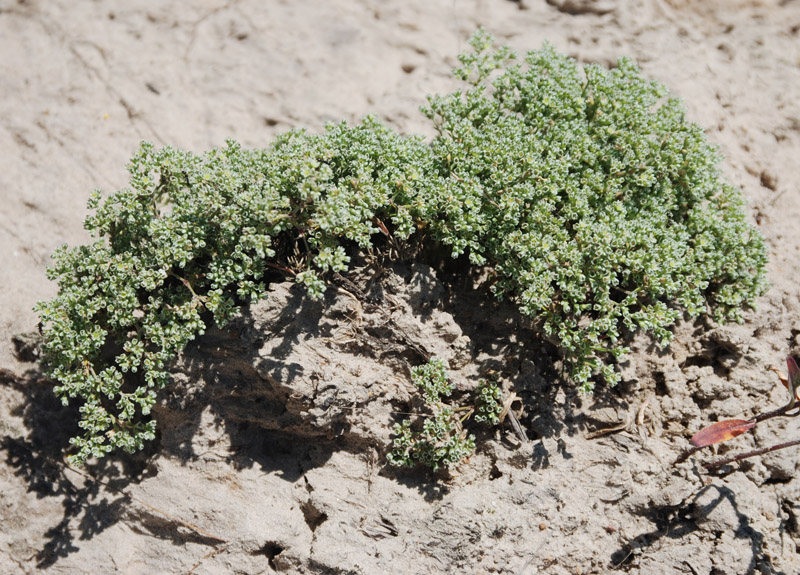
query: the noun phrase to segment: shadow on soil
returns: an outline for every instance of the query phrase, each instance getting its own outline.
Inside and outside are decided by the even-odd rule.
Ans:
[[[642,514],[656,525],[656,530],[634,536],[626,545],[612,553],[610,560],[613,569],[625,571],[634,566],[636,556],[647,552],[649,548],[657,547],[663,538],[680,540],[699,530],[696,517],[708,515],[719,505],[727,502],[735,511],[738,524],[734,532],[735,539],[749,545],[751,558],[746,573],[759,573],[763,575],[788,575],[784,572],[775,570],[769,556],[764,549],[765,535],[751,526],[749,517],[741,512],[737,504],[735,492],[728,487],[715,485],[708,485],[699,490],[694,496],[679,506],[654,506]],[[709,503],[697,504],[698,500],[708,491],[717,491],[717,496]],[[689,566],[694,573],[694,568]]]
[[[152,473],[146,463],[146,453],[134,457],[121,455],[107,458],[95,465],[88,466],[80,473],[67,466],[63,459],[69,444],[69,437],[79,432],[76,423],[78,416],[77,409],[64,407],[52,392],[52,383],[35,370],[30,370],[23,377],[7,371],[0,372],[0,384],[15,389],[23,394],[24,402],[12,410],[12,415],[21,417],[28,431],[27,435],[16,437],[6,435],[0,438],[0,451],[5,452],[5,464],[27,484],[27,492],[36,494],[36,498],[50,498],[62,508],[62,519],[43,534],[46,541],[35,557],[38,568],[45,569],[78,549],[74,539],[87,540],[119,521],[129,500],[122,492],[129,485],[140,481]],[[111,489],[105,489],[97,479],[106,484]],[[77,530],[73,523],[78,518]]]
[[[290,387],[277,384],[273,376],[280,371],[282,381],[313,378],[314,366],[289,363],[290,352],[308,337],[324,339],[330,336],[320,318],[326,313],[324,305],[310,301],[300,288],[292,288],[282,308],[274,310],[269,328],[265,330],[248,307],[224,329],[214,328],[188,346],[173,372],[173,383],[160,393],[160,403],[152,410],[159,423],[159,437],[142,454],[110,456],[85,468],[86,478],[62,463],[71,436],[78,434],[76,408],[65,408],[52,392],[52,383],[33,369],[23,376],[5,373],[0,382],[22,393],[25,401],[13,413],[22,417],[29,432],[23,437],[2,437],[0,447],[6,454],[6,462],[39,498],[53,498],[64,508],[61,520],[46,532],[47,542],[37,555],[37,565],[43,569],[77,550],[74,539],[89,539],[124,518],[133,528],[183,544],[190,540],[213,544],[197,534],[189,535],[174,522],[132,504],[124,489],[156,474],[153,453],[185,464],[208,458],[242,469],[256,466],[289,482],[299,481],[308,470],[325,464],[334,452],[344,450],[358,455],[385,454],[387,446],[350,436],[347,416],[332,419],[325,428],[310,426],[298,407],[287,408],[295,398]],[[481,361],[480,372],[497,372],[508,390],[517,394],[524,409],[519,422],[531,441],[579,434],[585,423],[581,395],[573,386],[561,385],[565,378],[554,348],[537,337],[512,305],[500,303],[468,282],[462,285],[443,279],[446,295],[432,304],[450,313],[472,344],[471,361]],[[424,362],[427,352],[422,334],[384,343],[370,332],[365,340],[376,349],[355,350],[351,353],[367,353],[381,361],[387,358],[404,371]],[[423,470],[406,471],[386,467],[379,473],[418,490],[428,501],[442,499],[449,487]],[[386,318],[391,314],[391,298],[386,298],[380,283],[363,275],[359,284],[346,286],[351,298],[353,291],[363,306],[386,309]],[[623,389],[598,388],[589,409],[611,407],[626,411],[630,408]],[[549,453],[534,447],[531,460],[524,464],[534,470],[548,467]],[[413,270],[402,264],[392,264],[390,271],[408,285]],[[269,359],[258,355],[266,340],[271,341]],[[563,442],[558,443],[561,457],[570,458]],[[215,429],[217,439],[197,436]]]

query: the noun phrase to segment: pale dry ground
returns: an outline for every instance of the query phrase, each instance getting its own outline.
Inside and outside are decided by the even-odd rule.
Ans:
[[[783,401],[767,366],[798,350],[800,140],[800,1],[566,0],[511,2],[504,0],[391,2],[374,0],[200,2],[196,3],[0,0],[0,367],[5,369],[0,396],[0,573],[244,573],[437,573],[800,573],[797,455],[789,451],[705,484],[688,465],[674,473],[669,463],[713,412],[729,418]],[[322,129],[323,123],[375,114],[403,132],[431,133],[418,109],[426,94],[456,87],[448,71],[478,25],[519,50],[538,47],[546,40],[582,61],[612,64],[620,56],[632,56],[646,74],[667,84],[725,154],[725,174],[750,197],[749,210],[769,243],[771,289],[745,324],[706,332],[699,326],[682,326],[670,353],[658,356],[641,346],[628,370],[628,395],[609,393],[586,399],[548,379],[550,372],[522,362],[518,382],[532,444],[515,450],[504,440],[490,441],[447,486],[437,487],[420,475],[397,475],[383,470],[381,443],[387,440],[390,399],[365,409],[339,441],[323,439],[299,425],[278,436],[248,402],[225,406],[183,376],[160,412],[164,436],[145,459],[109,461],[92,471],[137,498],[133,502],[56,464],[70,416],[55,405],[32,365],[16,359],[10,337],[37,329],[33,303],[56,293],[43,274],[49,255],[59,244],[87,241],[81,225],[89,192],[99,186],[108,193],[126,184],[125,164],[141,140],[200,151],[223,144],[227,137],[256,148],[288,128]],[[419,288],[396,288],[405,313],[396,319],[432,350],[462,339],[475,350],[492,348],[458,298],[437,312],[435,328],[418,317],[421,294],[439,284],[422,269],[396,271]],[[263,328],[231,362],[256,379],[291,366],[319,369],[334,380],[342,370],[317,365],[321,359],[300,346],[276,360],[270,327],[282,310],[269,308],[241,329]],[[318,343],[333,364],[346,365],[358,387],[337,383],[344,397],[382,380],[384,398],[407,394],[401,371],[392,379],[381,362],[366,363],[354,350]],[[660,421],[644,446],[635,429],[588,441],[584,432],[636,413],[647,400],[649,418]],[[210,381],[216,369],[211,341],[186,372]],[[481,362],[499,359],[486,350],[462,366],[456,377],[472,377]],[[309,346],[319,335],[299,315],[295,327]],[[762,432],[737,441],[736,449],[769,443]],[[280,382],[304,397],[304,377]],[[797,427],[792,423],[772,428],[786,440]],[[499,342],[509,337],[500,321],[493,327]],[[222,386],[216,392],[262,393]],[[170,513],[168,520],[142,502]]]

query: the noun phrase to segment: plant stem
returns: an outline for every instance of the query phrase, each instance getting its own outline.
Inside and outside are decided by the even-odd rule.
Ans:
[[[798,408],[798,411],[794,413],[787,413],[797,406],[793,401],[773,411],[758,415],[752,419],[757,423],[759,423],[766,420],[771,418],[780,416],[793,417],[800,415],[800,408]]]
[[[712,470],[727,464],[779,450],[797,445],[800,445],[800,440],[795,440],[779,444],[778,444],[765,448],[754,450],[730,457],[719,460],[719,461],[703,464],[703,467],[708,470]]]

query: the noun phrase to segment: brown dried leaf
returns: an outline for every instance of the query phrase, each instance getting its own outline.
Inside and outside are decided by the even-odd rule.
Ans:
[[[793,388],[796,400],[800,401],[800,368],[792,356],[787,356],[786,360],[788,368],[788,380],[783,384],[791,391]],[[791,390],[789,387],[789,382],[791,382]]]
[[[790,355],[786,359],[789,372],[788,378],[787,375],[774,365],[770,365],[768,369],[776,373],[781,382],[791,393],[790,382],[790,377],[793,382],[794,391],[796,400],[800,402],[800,369],[795,361]]]
[[[774,372],[778,377],[781,383],[788,389],[788,379],[785,373],[776,366],[771,365],[767,368]],[[787,362],[788,364],[788,359]]]
[[[384,223],[379,219],[377,217],[373,217],[372,220],[374,224],[378,226],[380,230],[385,236],[389,237],[390,233],[388,229]]]
[[[756,422],[751,420],[745,420],[735,419],[733,420],[726,420],[718,422],[696,433],[690,440],[693,446],[698,448],[707,446],[729,440],[755,427]]]

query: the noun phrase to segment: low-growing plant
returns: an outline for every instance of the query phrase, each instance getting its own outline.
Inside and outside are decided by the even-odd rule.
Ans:
[[[800,412],[800,368],[790,355],[786,360],[788,368],[788,377],[776,368],[772,368],[778,375],[781,382],[788,390],[790,394],[789,401],[782,407],[765,413],[759,414],[747,420],[740,419],[724,420],[717,422],[693,435],[689,441],[694,447],[681,457],[679,461],[685,460],[688,456],[702,449],[734,438],[753,429],[760,423],[776,417],[797,417]],[[728,464],[793,446],[800,445],[800,440],[790,441],[750,451],[703,464],[706,469],[715,469]]]
[[[442,467],[448,467],[458,463],[473,452],[475,448],[475,436],[465,434],[459,423],[459,419],[451,406],[439,405],[433,409],[433,414],[424,419],[421,430],[413,431],[411,418],[396,425],[394,429],[395,437],[392,444],[392,449],[387,455],[388,462],[394,466],[411,467],[421,464],[429,467],[435,472]]]
[[[453,388],[452,384],[448,379],[446,362],[438,358],[431,358],[427,363],[413,368],[411,372],[412,381],[421,391],[426,402],[430,404],[435,404],[441,401],[441,397],[447,397],[451,395]]]
[[[422,414],[420,424],[413,428],[414,422],[409,418],[394,426],[395,437],[392,444],[392,449],[387,455],[388,462],[394,466],[413,467],[420,464],[430,467],[435,473],[440,467],[447,467],[457,463],[472,453],[475,447],[475,437],[466,433],[462,426],[463,418],[459,418],[457,409],[443,402],[443,398],[451,395],[453,388],[447,377],[446,366],[443,360],[433,358],[427,363],[412,369],[412,380],[423,396],[426,413]]]
[[[474,418],[476,422],[491,425],[498,425],[501,421],[501,417],[504,409],[502,392],[496,380],[480,380],[475,390],[475,413]]]
[[[398,135],[371,116],[356,126],[331,125],[321,134],[290,130],[265,149],[247,151],[234,142],[202,155],[144,144],[129,164],[130,186],[103,199],[98,191],[91,196],[85,227],[96,239],[86,246],[58,248],[48,276],[59,284],[58,296],[37,305],[44,331],[45,366],[63,402],[80,401],[82,436],[73,439],[75,464],[120,448],[133,452],[154,436],[155,425],[148,415],[168,377],[168,363],[212,321],[223,325],[241,304],[268,295],[267,284],[277,273],[293,277],[314,299],[323,297],[326,273],[347,271],[352,249],[379,249],[388,243],[429,242],[484,268],[496,296],[513,300],[561,350],[575,382],[588,392],[597,374],[613,385],[619,378],[613,365],[629,351],[624,342],[631,333],[642,329],[664,346],[672,339],[671,326],[683,315],[712,314],[717,321],[742,320],[742,310],[765,290],[765,251],[760,234],[747,223],[741,193],[721,178],[718,155],[698,126],[686,121],[682,104],[657,83],[644,79],[631,61],[622,59],[614,70],[577,64],[548,45],[518,60],[508,48],[493,49],[490,35],[478,31],[454,73],[468,85],[452,94],[431,96],[424,110],[438,131],[432,142]]]
[[[424,411],[414,420],[408,418],[395,425],[391,451],[387,455],[388,462],[394,466],[413,467],[420,464],[430,467],[433,471],[456,464],[472,453],[475,448],[475,436],[466,432],[463,425],[472,415],[475,422],[491,426],[499,424],[503,408],[503,394],[496,380],[481,380],[473,393],[473,405],[456,406],[446,403],[444,399],[452,394],[453,387],[448,378],[445,361],[433,357],[428,363],[412,368],[412,380],[420,391],[424,401]]]

